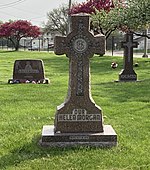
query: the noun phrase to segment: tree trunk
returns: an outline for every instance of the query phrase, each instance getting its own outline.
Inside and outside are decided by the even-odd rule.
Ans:
[[[148,43],[147,40],[147,36],[146,38],[148,30],[146,29],[144,33],[145,34],[144,41],[144,53],[142,57],[144,57],[148,58],[147,51],[147,47]]]
[[[15,45],[15,51],[18,51],[19,49],[19,42],[17,41]]]
[[[15,51],[18,51],[19,49],[19,42],[20,40],[15,39],[11,37],[9,39],[12,43],[15,49]]]
[[[19,45],[20,39],[9,38],[12,43],[13,43],[15,50],[16,51],[20,50],[19,49]]]

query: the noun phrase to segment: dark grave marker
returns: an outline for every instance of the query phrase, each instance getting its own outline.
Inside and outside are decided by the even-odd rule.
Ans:
[[[13,73],[13,79],[9,79],[8,82],[9,83],[43,83],[48,84],[49,82],[49,80],[45,78],[44,73],[44,68],[43,61],[41,60],[30,60],[26,59],[28,60],[16,60],[14,64]]]
[[[133,33],[128,33],[125,35],[125,39],[126,41],[121,43],[121,47],[124,48],[124,67],[122,71],[120,72],[119,77],[119,81],[136,81],[137,79],[137,75],[133,69],[133,48],[137,48],[138,46],[138,42],[133,42]]]
[[[117,136],[113,128],[109,125],[103,125],[102,111],[100,107],[96,105],[94,101],[91,96],[90,85],[90,58],[93,57],[94,53],[101,55],[105,53],[105,37],[102,35],[93,36],[93,35],[89,30],[89,15],[72,15],[71,18],[72,23],[71,32],[67,37],[55,36],[55,45],[54,49],[56,54],[59,55],[65,54],[69,59],[69,84],[67,97],[64,103],[57,107],[57,110],[55,116],[55,121],[54,125],[49,125],[43,126],[42,137],[41,142],[40,140],[41,145],[56,146],[74,146],[78,145],[99,146],[103,147],[110,146],[115,146],[117,143]]]

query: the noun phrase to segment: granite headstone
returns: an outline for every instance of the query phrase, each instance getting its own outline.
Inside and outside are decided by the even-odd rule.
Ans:
[[[8,83],[30,83],[28,82],[43,83],[48,84],[49,82],[49,80],[45,78],[44,72],[44,68],[43,61],[41,60],[33,60],[26,59],[22,60],[15,60],[14,64],[13,73],[13,79],[10,79],[9,78]]]
[[[89,30],[89,15],[83,15],[72,15],[71,18],[72,23],[71,26],[71,31],[67,37],[55,36],[55,45],[54,50],[55,54],[60,55],[65,54],[69,59],[69,84],[67,97],[64,103],[57,107],[55,118],[54,126],[50,125],[43,126],[42,137],[41,142],[40,140],[41,145],[56,146],[74,146],[78,145],[99,146],[115,146],[117,143],[117,136],[113,128],[109,125],[103,125],[103,120],[102,111],[100,107],[96,105],[91,95],[90,84],[90,68],[89,66],[90,62],[90,58],[93,57],[94,53],[103,55],[105,52],[105,36],[101,35],[94,36]]]

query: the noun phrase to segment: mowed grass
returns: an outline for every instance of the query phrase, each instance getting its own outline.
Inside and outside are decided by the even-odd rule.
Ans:
[[[61,56],[57,56],[51,52],[14,52],[0,51],[0,169],[13,170],[98,170],[150,170],[150,58],[135,58],[133,62],[139,62],[139,67],[133,67],[138,76],[139,82],[116,83],[114,80],[118,80],[118,75],[123,67],[123,62],[122,57],[114,57],[108,56],[100,57],[96,55],[90,60],[91,66],[91,88],[92,96],[97,105],[101,107],[103,111],[104,120],[104,124],[111,124],[118,135],[118,146],[110,149],[91,148],[87,147],[65,148],[43,148],[38,145],[41,135],[43,125],[53,124],[56,107],[62,103],[66,97],[68,85],[68,59],[65,55]],[[13,66],[15,59],[42,59],[45,67],[45,77],[50,79],[51,83],[49,84],[7,84],[8,79],[12,77]],[[114,71],[110,66],[112,61],[118,62],[119,66]]]

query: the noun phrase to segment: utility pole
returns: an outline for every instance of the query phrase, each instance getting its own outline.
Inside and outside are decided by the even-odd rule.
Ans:
[[[142,57],[145,58],[143,57],[148,58],[147,51],[147,43],[148,45],[147,37],[146,37],[148,33],[148,29],[147,28],[144,32],[145,35],[144,40],[144,53]]]
[[[72,4],[71,0],[69,0],[69,4],[68,13],[68,28],[67,35],[70,31],[70,22],[71,18],[69,12],[71,8],[71,4]]]

